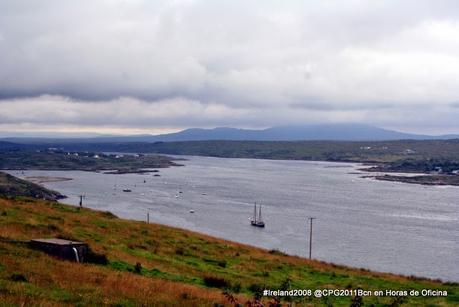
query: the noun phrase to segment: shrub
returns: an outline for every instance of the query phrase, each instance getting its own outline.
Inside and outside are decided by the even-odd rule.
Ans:
[[[18,273],[15,273],[11,275],[9,279],[12,281],[17,282],[28,282],[27,278],[22,274]]]
[[[249,291],[251,291],[256,299],[260,299],[262,297],[262,293],[265,287],[261,285],[257,284],[253,284],[248,287]]]
[[[205,276],[204,279],[204,283],[207,287],[222,288],[228,288],[229,286],[229,282],[223,278],[212,276]]]
[[[350,307],[360,307],[364,305],[363,300],[364,299],[360,296],[356,296],[352,298],[351,302]]]
[[[280,290],[287,290],[291,289],[292,285],[291,286],[292,281],[288,276],[286,279],[282,281],[279,287]]]
[[[140,274],[141,274],[142,270],[142,266],[141,263],[137,262],[134,268],[135,273]]]
[[[277,249],[272,249],[268,251],[270,254],[282,256],[286,256],[286,254],[282,252]]]
[[[203,258],[204,261],[211,264],[220,266],[220,267],[224,268],[228,265],[227,264],[226,260],[223,259],[223,260],[208,258]]]
[[[89,263],[102,265],[106,265],[109,263],[108,259],[105,254],[100,254],[95,252],[90,249],[89,249],[86,254],[85,259],[84,257],[84,262]]]
[[[101,213],[102,216],[109,219],[117,219],[118,217],[114,214],[108,211],[105,211]]]
[[[240,293],[240,292],[242,288],[241,283],[239,282],[234,283],[231,287],[231,290],[236,293]]]
[[[47,226],[48,230],[52,231],[56,231],[59,230],[59,227],[53,224],[48,224]]]

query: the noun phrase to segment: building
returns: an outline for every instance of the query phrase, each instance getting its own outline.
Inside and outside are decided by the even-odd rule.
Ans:
[[[44,251],[45,252],[50,255],[52,255],[62,259],[79,262],[84,262],[86,255],[88,251],[88,245],[82,242],[79,242],[61,239],[55,238],[49,239],[34,239],[29,242],[32,248]]]

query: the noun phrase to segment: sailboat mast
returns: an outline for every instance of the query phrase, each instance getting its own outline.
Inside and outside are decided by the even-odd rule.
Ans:
[[[255,201],[254,208],[254,214],[253,219],[255,223],[257,220],[257,212],[256,207],[256,203]]]
[[[261,204],[259,207],[259,221],[262,221],[261,207]]]

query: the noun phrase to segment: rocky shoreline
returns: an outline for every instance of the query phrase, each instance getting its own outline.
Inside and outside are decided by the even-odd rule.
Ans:
[[[361,171],[368,173],[379,173],[377,174],[370,174],[361,176],[361,178],[368,178],[385,181],[399,182],[413,184],[417,184],[433,186],[444,186],[448,185],[455,186],[459,186],[459,175],[455,174],[434,174],[415,172],[409,172],[391,171],[387,169],[383,169],[378,166],[372,166],[370,167],[357,169]]]
[[[400,182],[414,184],[428,185],[432,186],[436,185],[441,186],[449,185],[454,186],[459,186],[459,175],[438,175],[430,174],[422,175],[408,176],[394,175],[384,174],[385,175],[362,176],[365,178],[373,178],[378,180]]]
[[[0,196],[9,197],[15,197],[22,196],[49,200],[54,201],[68,197],[56,191],[50,190],[43,187],[36,183],[20,179],[11,175],[6,173],[0,172]]]

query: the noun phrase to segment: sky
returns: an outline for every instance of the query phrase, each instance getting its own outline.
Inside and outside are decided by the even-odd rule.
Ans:
[[[209,128],[222,126],[259,129],[272,126],[331,123],[364,123],[402,131],[432,134],[459,133],[459,0],[401,0],[231,1],[71,0],[1,0],[0,5],[0,135],[40,133],[111,134],[165,133],[193,127]]]

